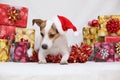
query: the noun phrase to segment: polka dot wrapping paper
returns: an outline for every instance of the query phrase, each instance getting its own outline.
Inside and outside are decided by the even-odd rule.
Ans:
[[[28,8],[24,7],[13,6],[6,4],[0,4],[0,24],[4,25],[15,26],[25,28],[27,26],[28,12]]]
[[[14,41],[15,37],[15,26],[12,26],[0,25],[0,39],[6,39]]]

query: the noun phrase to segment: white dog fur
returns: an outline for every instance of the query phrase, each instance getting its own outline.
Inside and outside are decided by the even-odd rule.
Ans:
[[[40,29],[37,28],[39,28],[38,25],[34,24],[33,26],[35,30],[35,50],[39,50],[38,56],[39,62],[40,63],[47,63],[45,58],[47,54],[48,56],[48,54],[57,55],[59,52],[62,56],[62,58],[60,62],[62,64],[64,64],[69,63],[67,61],[69,57],[70,54],[69,53],[68,43],[65,35],[61,34],[60,35],[53,43],[48,37],[48,32],[51,27],[53,23],[51,21],[47,20],[45,28],[45,34],[43,38],[41,37],[40,33]],[[47,44],[48,45],[48,49],[47,50],[43,49],[42,50],[42,46],[41,48],[42,44]]]

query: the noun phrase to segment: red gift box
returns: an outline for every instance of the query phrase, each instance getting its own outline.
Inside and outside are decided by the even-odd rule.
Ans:
[[[0,39],[4,39],[13,40],[15,39],[15,26],[10,26],[0,25]]]
[[[4,25],[8,25],[13,26],[21,27],[25,28],[27,25],[28,10],[26,7],[21,7],[13,6],[6,4],[0,4],[0,24]]]
[[[105,42],[120,42],[120,36],[106,36],[105,38]]]

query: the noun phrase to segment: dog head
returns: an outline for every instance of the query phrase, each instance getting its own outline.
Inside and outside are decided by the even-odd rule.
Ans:
[[[42,41],[40,47],[41,45],[42,49],[46,50],[51,48],[53,45],[56,39],[59,38],[60,35],[56,27],[55,23],[51,22],[53,21],[48,20],[34,19],[33,20],[33,26],[35,22],[38,26],[39,28],[40,26],[40,34],[42,37]]]

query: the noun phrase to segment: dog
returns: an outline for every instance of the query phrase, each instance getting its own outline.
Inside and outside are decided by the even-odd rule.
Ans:
[[[40,45],[38,55],[39,63],[47,63],[45,57],[49,54],[53,55],[57,55],[59,52],[62,56],[62,58],[60,62],[62,64],[67,64],[68,62],[69,57],[70,53],[68,45],[67,39],[65,35],[66,34],[64,34],[60,32],[60,27],[62,26],[57,25],[61,22],[58,22],[59,20],[56,18],[60,17],[61,19],[61,21],[63,17],[63,21],[62,21],[65,25],[67,23],[64,23],[65,22],[69,23],[70,21],[64,17],[62,16],[58,16],[58,17],[46,20],[38,19],[33,19],[32,21],[33,25],[35,24],[39,27],[40,33],[40,34],[42,37],[42,39],[40,40],[37,39],[39,37],[36,37],[37,40],[36,43],[37,45],[37,42],[40,42]],[[76,30],[76,28],[73,29]],[[57,23],[55,22],[57,21]]]

